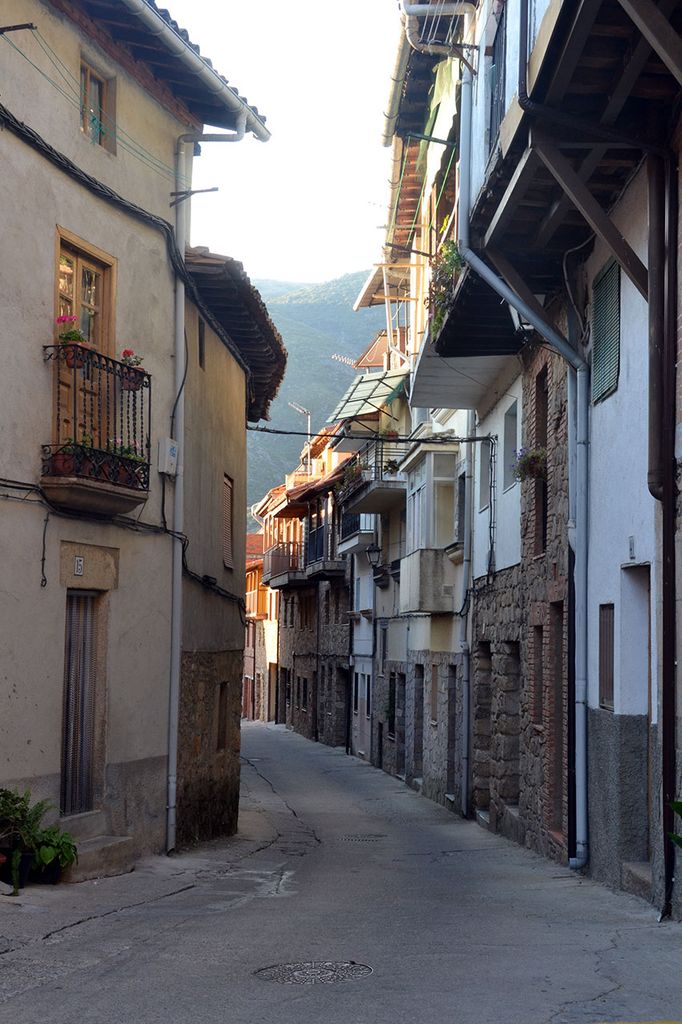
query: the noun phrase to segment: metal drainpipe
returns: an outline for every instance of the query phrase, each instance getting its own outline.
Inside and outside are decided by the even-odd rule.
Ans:
[[[182,591],[183,551],[182,541],[176,537],[173,541],[171,595],[171,617],[168,742],[166,852],[171,853],[176,847],[177,816],[177,772],[181,677],[183,599]],[[176,275],[175,292],[175,325],[174,348],[175,372],[174,380],[176,400],[174,416],[174,432],[178,447],[178,454],[173,503],[173,532],[182,536],[184,529],[184,391],[186,368],[185,329],[185,283]],[[248,112],[243,108],[238,112],[236,132],[230,134],[204,135],[197,133],[185,133],[178,138],[176,156],[176,189],[179,193],[186,188],[191,160],[188,156],[186,147],[201,141],[236,142],[244,138]],[[189,197],[176,205],[176,245],[184,261],[189,231]]]
[[[672,909],[676,852],[669,835],[674,829],[674,815],[670,802],[676,798],[677,771],[676,758],[676,618],[676,458],[675,454],[677,327],[678,304],[677,291],[678,203],[678,170],[672,156],[666,162],[665,191],[666,198],[665,279],[665,319],[663,365],[662,459],[663,463],[662,543],[662,624],[663,646],[662,656],[661,735],[663,803],[664,883],[664,898],[661,916],[669,916]]]
[[[460,647],[462,658],[463,736],[461,767],[461,815],[466,818],[469,813],[471,725],[470,720],[471,696],[470,688],[471,684],[470,673],[471,654],[468,635],[470,599],[469,588],[471,580],[473,509],[473,444],[468,440],[465,446],[465,503],[461,598],[460,609],[467,608],[460,618]],[[474,410],[467,410],[467,438],[474,438],[476,428]]]
[[[181,676],[182,634],[182,595],[183,545],[177,535],[173,540],[172,554],[170,672],[169,693],[168,758],[166,845],[167,854],[176,848],[177,771]],[[185,349],[185,283],[176,275],[175,294],[175,332],[174,347],[176,400],[174,418],[174,435],[179,447],[174,490],[173,511],[173,533],[181,535],[184,529],[184,393],[186,354]],[[184,260],[187,237],[187,211],[185,202],[179,202],[176,208],[176,245]],[[178,142],[176,158],[176,190],[184,188],[186,180],[186,143],[182,137]]]
[[[463,259],[543,337],[554,350],[566,360],[576,373],[577,388],[575,576],[576,683],[575,708],[576,794],[576,856],[569,861],[572,868],[580,869],[588,862],[587,782],[587,573],[588,463],[589,401],[587,364],[563,336],[532,309],[469,248],[472,88],[472,77],[469,69],[464,66],[461,87],[459,226],[458,248]],[[569,412],[569,424],[574,417]]]

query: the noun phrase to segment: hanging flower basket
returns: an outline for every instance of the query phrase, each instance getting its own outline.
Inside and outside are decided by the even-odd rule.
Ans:
[[[138,391],[142,387],[145,372],[142,366],[142,357],[138,355],[130,348],[123,349],[121,362],[122,362],[121,382],[122,390],[131,391]]]
[[[137,391],[141,389],[144,378],[144,371],[133,367],[125,367],[122,372],[121,381],[122,390],[127,391]]]
[[[516,463],[514,469],[514,474],[515,478],[522,481],[528,479],[546,479],[547,473],[547,450],[543,447],[536,447],[534,448],[522,448],[517,451]]]
[[[86,364],[88,353],[92,351],[91,346],[73,342],[62,342],[62,349],[66,366],[70,369],[80,369]]]

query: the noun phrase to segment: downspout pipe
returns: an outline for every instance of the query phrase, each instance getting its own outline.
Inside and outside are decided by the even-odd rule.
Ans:
[[[453,56],[453,48],[447,44],[422,41],[420,37],[421,30],[419,18],[429,15],[434,16],[456,16],[473,15],[476,11],[476,4],[469,2],[463,2],[444,4],[440,4],[435,7],[427,4],[409,4],[402,0],[401,8],[405,18],[405,36],[411,48],[420,53],[433,56],[442,55],[448,57]]]
[[[173,544],[171,590],[171,623],[168,738],[166,850],[169,854],[175,849],[177,828],[177,774],[181,676],[183,607],[182,581],[183,571],[183,544],[180,538],[184,533],[184,393],[186,373],[185,311],[185,282],[176,274],[174,354],[175,371],[174,388],[176,397],[173,415],[173,434],[178,446],[178,453],[173,502]],[[197,133],[185,133],[178,138],[176,156],[176,191],[186,190],[191,173],[191,165],[194,145],[200,141],[235,142],[244,138],[247,119],[245,111],[239,110],[236,131],[230,134],[204,135]],[[188,243],[190,206],[186,200],[176,205],[176,245],[183,261]]]
[[[575,615],[576,659],[575,712],[576,791],[576,854],[569,862],[573,869],[584,868],[588,858],[587,784],[587,538],[588,504],[589,375],[587,364],[565,337],[528,305],[469,247],[472,94],[472,77],[469,68],[463,65],[461,96],[460,148],[459,233],[458,247],[461,257],[499,295],[514,308],[576,372],[577,414],[576,465],[575,584],[576,604]]]
[[[180,538],[184,531],[184,389],[186,369],[185,324],[185,286],[183,280],[176,274],[174,354],[175,371],[174,388],[176,397],[173,418],[173,433],[178,445],[178,455],[173,497],[173,532],[171,595],[171,640],[169,696],[168,755],[166,845],[166,852],[170,853],[176,848],[177,814],[177,775],[181,674],[183,607],[182,600],[183,544]],[[187,242],[187,204],[181,201],[176,208],[176,245],[184,260]],[[185,188],[188,161],[187,144],[181,137],[178,141],[176,159],[176,189]]]
[[[461,656],[461,682],[462,686],[463,714],[461,773],[461,814],[465,819],[469,814],[470,773],[471,697],[471,675],[470,671],[471,655],[469,640],[469,610],[471,606],[469,588],[471,584],[473,509],[473,443],[468,440],[465,446],[465,484],[464,539],[462,569],[459,635]],[[476,427],[474,410],[467,410],[467,438],[474,438]]]
[[[216,96],[224,106],[238,116],[245,115],[247,131],[251,132],[260,141],[268,141],[270,134],[263,121],[257,114],[216,71],[212,69],[164,19],[159,12],[145,0],[121,0],[122,4],[143,23],[146,29],[160,40],[169,52],[179,60],[189,72],[199,79],[203,87]]]

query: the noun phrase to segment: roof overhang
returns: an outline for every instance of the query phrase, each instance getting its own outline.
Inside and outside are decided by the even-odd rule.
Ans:
[[[129,53],[133,59],[149,69],[156,80],[169,90],[201,124],[233,130],[237,128],[241,119],[246,118],[246,130],[265,142],[270,136],[263,116],[218,73],[207,58],[201,56],[199,47],[191,42],[188,33],[173,20],[167,10],[159,8],[153,0],[49,0],[71,17],[73,9],[82,11],[96,28],[101,43],[103,31]]]
[[[275,327],[257,289],[252,285],[241,263],[228,257],[211,253],[205,248],[187,249],[186,265],[205,304],[232,340],[250,371],[252,385],[247,418],[253,422],[268,416],[269,405],[277,393],[286,369],[287,355],[281,336]]]
[[[332,423],[344,420],[353,420],[358,417],[364,417],[378,412],[389,402],[398,396],[404,388],[409,371],[406,367],[381,373],[369,373],[360,375],[353,381],[327,422]]]

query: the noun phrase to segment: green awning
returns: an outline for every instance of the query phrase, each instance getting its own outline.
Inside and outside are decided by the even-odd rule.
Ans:
[[[331,423],[370,415],[378,412],[385,406],[400,395],[404,390],[409,370],[404,368],[377,373],[373,372],[360,375],[354,380],[327,421]]]

